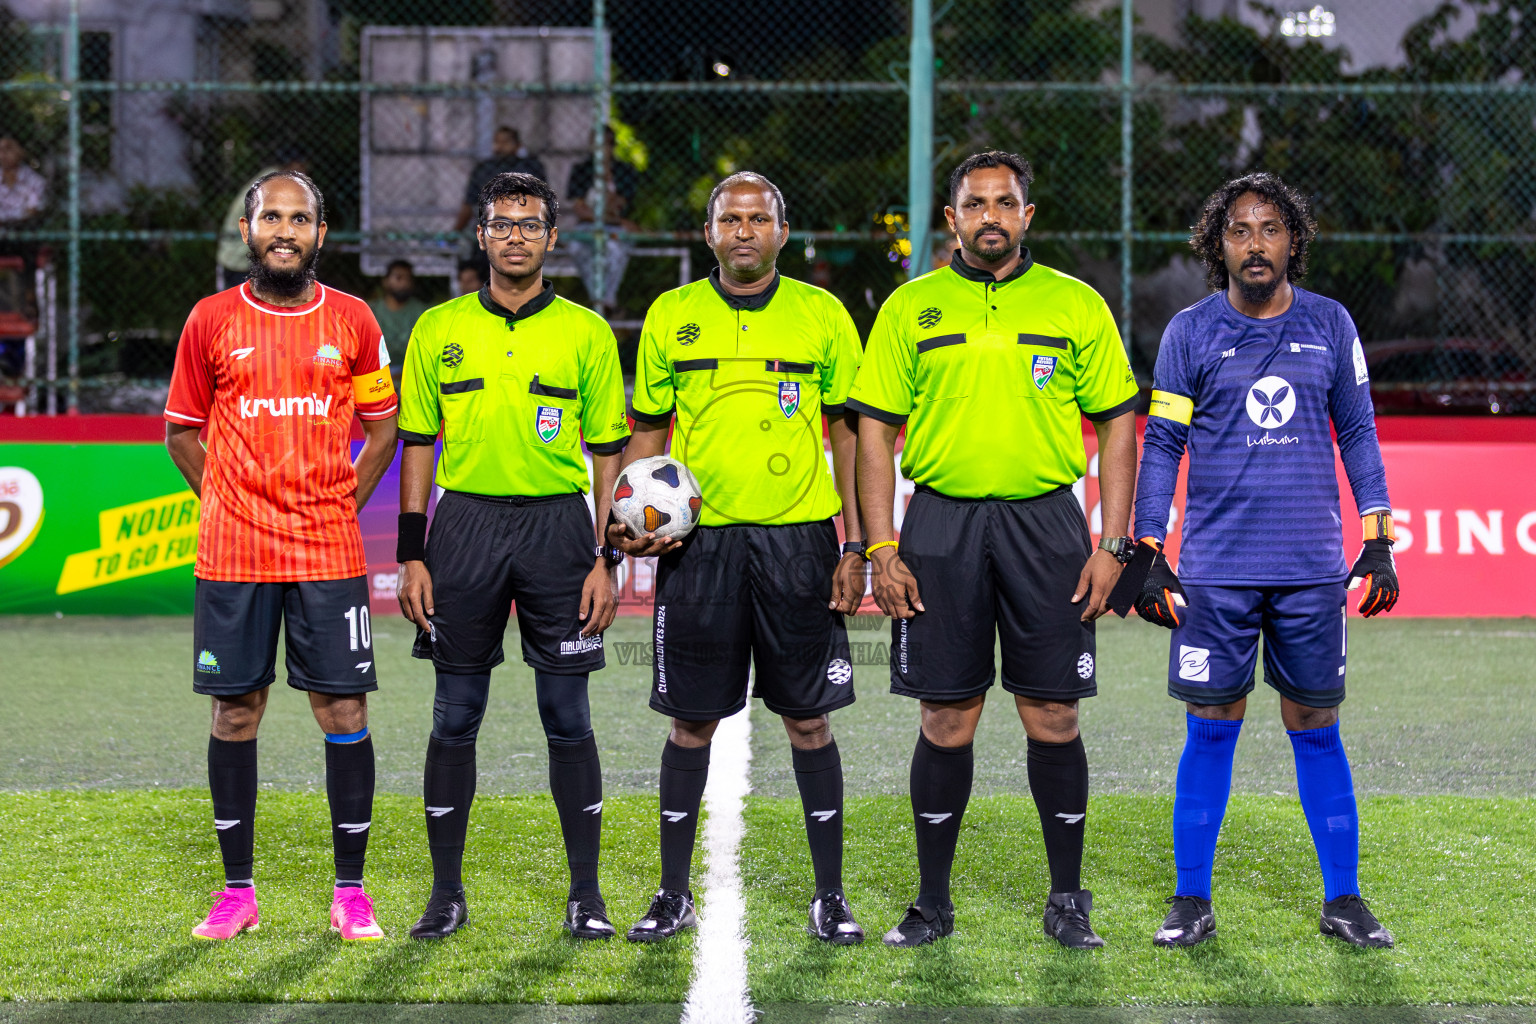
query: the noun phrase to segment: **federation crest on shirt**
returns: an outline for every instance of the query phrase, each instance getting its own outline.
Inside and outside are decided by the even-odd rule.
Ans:
[[[1057,357],[1036,354],[1032,359],[1032,376],[1034,384],[1038,390],[1043,390],[1053,376],[1057,365]]]
[[[781,410],[786,418],[792,418],[798,410],[800,405],[800,383],[790,381],[780,381],[778,388],[778,397]]]
[[[537,406],[536,415],[536,431],[541,441],[547,444],[554,440],[561,431],[563,411],[560,407]]]

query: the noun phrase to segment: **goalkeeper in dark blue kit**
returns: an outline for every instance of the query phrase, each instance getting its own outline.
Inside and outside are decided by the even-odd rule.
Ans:
[[[1292,284],[1302,276],[1315,225],[1304,197],[1271,174],[1258,173],[1229,182],[1208,200],[1190,241],[1217,292],[1173,317],[1157,358],[1135,509],[1136,558],[1126,572],[1139,615],[1173,630],[1169,663],[1169,695],[1187,703],[1187,741],[1178,767],[1173,826],[1177,886],[1156,945],[1194,946],[1216,931],[1211,904],[1212,863],[1231,783],[1233,757],[1263,636],[1264,680],[1280,693],[1282,718],[1293,746],[1300,799],[1316,848],[1325,886],[1320,931],[1361,947],[1391,947],[1393,939],[1361,899],[1358,881],[1358,814],[1349,764],[1339,736],[1338,708],[1345,696],[1348,601],[1367,617],[1391,609],[1398,596],[1390,502],[1374,422],[1366,364],[1355,326],[1342,305]],[[1352,569],[1344,560],[1333,432],[1364,527],[1364,546]],[[1177,577],[1161,554],[1180,461],[1188,450],[1190,466]]]

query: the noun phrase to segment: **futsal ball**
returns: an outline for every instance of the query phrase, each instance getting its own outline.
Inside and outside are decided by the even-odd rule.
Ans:
[[[616,518],[627,527],[633,537],[653,532],[659,538],[685,538],[697,524],[702,504],[701,491],[695,478],[683,464],[667,456],[657,456],[637,460],[622,471],[615,486],[612,507]]]

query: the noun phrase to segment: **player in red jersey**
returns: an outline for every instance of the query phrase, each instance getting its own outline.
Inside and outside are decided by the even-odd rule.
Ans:
[[[274,675],[279,626],[285,626],[288,684],[306,692],[324,736],[336,874],[330,925],[345,939],[382,939],[362,878],[374,789],[374,754],[367,726],[367,692],[376,689],[364,552],[356,512],[366,503],[394,455],[397,404],[380,329],[365,302],[316,283],[315,267],[326,232],[322,194],[303,173],[281,171],[261,177],[247,192],[241,230],[250,250],[251,272],[248,282],[205,299],[193,307],[179,344],[165,414],[169,455],[202,500],[194,620],[194,691],[213,697],[208,759],[214,818],[227,880],[208,916],[192,933],[197,938],[226,939],[259,926],[253,879],[253,825],[257,788],[257,733]],[[355,462],[350,459],[351,424],[356,412],[367,437]]]

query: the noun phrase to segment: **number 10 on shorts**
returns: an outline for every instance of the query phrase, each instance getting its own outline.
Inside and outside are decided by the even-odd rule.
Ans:
[[[360,649],[371,649],[371,630],[369,616],[369,607],[365,606],[352,606],[343,616],[348,622],[349,627],[350,649],[355,652]]]

